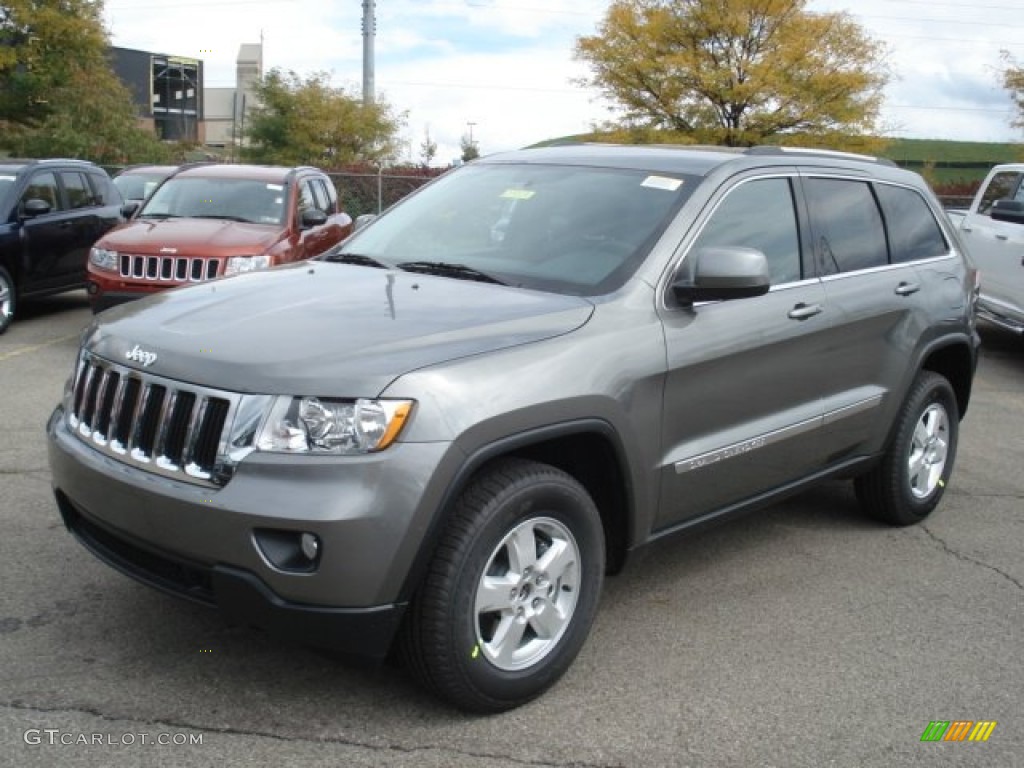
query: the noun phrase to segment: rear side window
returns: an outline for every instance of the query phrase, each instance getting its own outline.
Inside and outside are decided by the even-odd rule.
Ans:
[[[742,246],[760,250],[767,258],[772,286],[801,279],[800,243],[790,180],[783,178],[751,180],[731,190],[714,211],[692,247]]]
[[[327,192],[326,187],[322,179],[315,178],[310,180],[316,203],[316,207],[323,212],[329,215],[333,212],[330,206],[329,198]]]
[[[929,206],[916,190],[879,183],[876,188],[885,218],[890,243],[891,259],[894,264],[939,256],[948,252],[949,247]]]
[[[89,177],[97,205],[121,205],[123,201],[121,194],[109,177],[95,173],[90,173]]]
[[[809,178],[805,182],[808,204],[811,214],[815,240],[815,256],[824,275],[848,272],[888,265],[888,251],[881,214],[869,183],[860,181],[843,179]]]
[[[81,173],[74,171],[64,171],[60,173],[67,200],[69,209],[77,209],[89,207],[94,205],[94,196],[91,188],[85,176]]]

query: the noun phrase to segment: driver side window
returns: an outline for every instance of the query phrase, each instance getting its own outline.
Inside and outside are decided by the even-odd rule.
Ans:
[[[800,242],[791,183],[787,178],[771,178],[748,181],[731,190],[714,211],[698,237],[691,250],[707,247],[741,246],[760,250],[767,258],[772,286],[801,280]]]
[[[48,171],[35,174],[32,178],[21,198],[20,203],[21,208],[29,199],[39,199],[49,203],[51,211],[60,210],[60,200],[55,173]]]

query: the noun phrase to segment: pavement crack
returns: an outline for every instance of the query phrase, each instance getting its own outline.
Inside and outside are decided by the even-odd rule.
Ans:
[[[419,746],[409,746],[391,743],[376,743],[329,736],[322,737],[286,736],[267,731],[221,726],[201,725],[167,719],[151,719],[107,714],[95,708],[86,706],[48,707],[30,704],[20,700],[0,702],[0,707],[21,711],[49,715],[67,713],[88,715],[109,723],[139,723],[151,727],[170,729],[183,729],[232,736],[265,738],[283,742],[299,742],[311,744],[328,744],[366,749],[383,753],[391,752],[404,754],[431,753],[469,757],[484,760],[502,760],[511,764],[541,768],[624,768],[622,763],[597,763],[581,761],[555,762],[530,760],[498,753],[468,750],[431,745]]]
[[[995,566],[983,561],[965,554],[953,548],[945,541],[924,525],[918,526],[936,543],[940,546],[943,551],[961,561],[973,564],[994,572],[1008,581],[1018,589],[1024,591],[1024,583],[1008,573]]]

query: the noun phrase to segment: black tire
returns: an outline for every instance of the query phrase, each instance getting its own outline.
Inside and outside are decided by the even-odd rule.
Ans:
[[[17,293],[15,284],[9,272],[4,268],[0,266],[0,334],[4,333],[12,322],[16,308],[17,298]]]
[[[880,464],[854,481],[857,496],[863,510],[872,517],[892,525],[903,526],[921,522],[931,513],[941,499],[953,468],[958,441],[959,413],[956,397],[947,379],[935,372],[923,371],[917,376],[898,416],[894,434]]]
[[[598,604],[605,566],[604,533],[597,508],[583,487],[573,477],[549,465],[518,459],[503,459],[481,472],[460,496],[426,576],[413,601],[399,641],[399,657],[423,686],[459,709],[479,713],[492,713],[511,709],[535,698],[555,683],[571,665],[589,633]]]

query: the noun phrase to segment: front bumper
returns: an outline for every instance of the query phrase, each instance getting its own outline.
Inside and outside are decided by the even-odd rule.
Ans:
[[[254,454],[243,461],[224,488],[211,489],[152,474],[122,463],[88,446],[69,431],[63,409],[57,408],[48,425],[50,463],[57,502],[66,526],[93,554],[124,573],[157,589],[219,608],[233,620],[265,628],[312,645],[379,659],[387,653],[406,606],[403,590],[438,502],[430,486],[451,447],[445,443],[397,444],[383,453],[362,457],[297,457]],[[265,530],[314,533],[323,547],[315,568],[299,571],[274,566],[258,535]]]

